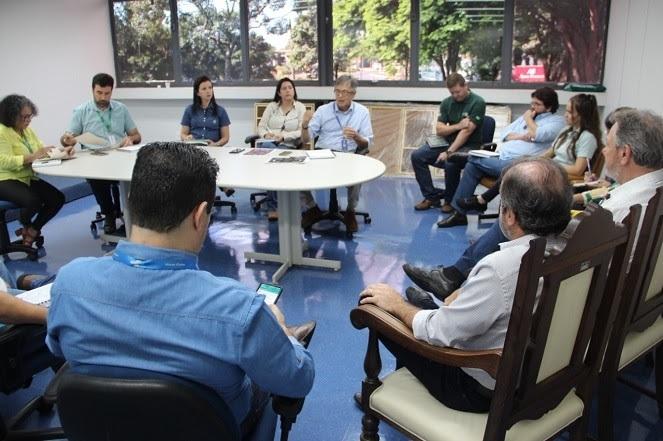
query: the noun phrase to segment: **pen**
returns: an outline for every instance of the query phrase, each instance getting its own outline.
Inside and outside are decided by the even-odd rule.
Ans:
[[[588,171],[588,172],[591,177],[592,173],[591,166],[589,158],[586,158]]]

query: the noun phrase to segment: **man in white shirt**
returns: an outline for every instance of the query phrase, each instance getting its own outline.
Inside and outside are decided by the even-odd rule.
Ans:
[[[555,162],[544,158],[528,158],[513,163],[505,172],[501,187],[502,203],[500,208],[499,225],[509,241],[500,244],[500,250],[481,259],[471,271],[465,284],[447,299],[447,303],[436,310],[423,310],[407,302],[396,290],[385,284],[370,284],[360,295],[360,304],[374,304],[398,318],[413,331],[416,338],[434,345],[471,350],[495,349],[503,347],[510,316],[522,256],[528,250],[530,240],[560,233],[569,222],[572,191],[566,172]],[[447,406],[460,411],[485,412],[489,409],[495,382],[488,374],[480,370],[451,367],[434,363],[389,340],[381,339],[384,345],[395,355],[398,367],[407,367],[422,383],[434,397]]]

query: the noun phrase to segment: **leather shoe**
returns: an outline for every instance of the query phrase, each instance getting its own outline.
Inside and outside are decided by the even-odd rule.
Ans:
[[[106,215],[105,217],[103,230],[104,229],[104,234],[111,234],[117,231],[116,223],[116,219],[114,215]]]
[[[273,210],[269,210],[268,213],[267,217],[270,222],[278,221],[278,212]]]
[[[358,231],[358,226],[355,213],[354,211],[346,211],[344,215],[344,219],[343,221],[346,227],[346,231],[349,233],[353,233]]]
[[[406,290],[406,296],[409,303],[417,307],[426,310],[430,310],[437,309],[440,307],[432,300],[432,296],[418,288],[414,287],[408,287]]]
[[[307,348],[314,333],[316,326],[316,321],[309,321],[300,325],[288,326],[287,327],[288,332],[294,337],[306,348]]]
[[[316,204],[315,206],[307,210],[302,214],[301,227],[305,229],[310,228],[315,222],[319,220],[323,213]]]
[[[32,284],[37,281],[49,278],[50,277],[46,275],[30,274],[23,274],[18,276],[16,280],[16,288],[23,290],[29,290],[33,289]]]
[[[433,200],[425,199],[415,205],[414,208],[417,211],[422,211],[427,210],[433,207],[439,207],[440,205],[440,200]]]
[[[453,206],[447,203],[446,203],[441,206],[441,212],[444,213],[448,213],[446,214],[453,212],[454,210]]]
[[[440,221],[436,224],[440,228],[446,228],[455,226],[466,225],[468,224],[466,215],[463,214],[457,211],[453,211],[451,215]]]
[[[487,203],[480,203],[476,195],[468,198],[462,198],[457,202],[460,207],[461,208],[467,211],[475,211],[482,212],[486,211],[487,207]]]
[[[404,264],[403,269],[407,276],[418,286],[424,290],[431,293],[440,300],[442,301],[457,289],[458,289],[463,282],[458,282],[448,278],[444,274],[441,267],[429,270],[421,268],[408,264]]]

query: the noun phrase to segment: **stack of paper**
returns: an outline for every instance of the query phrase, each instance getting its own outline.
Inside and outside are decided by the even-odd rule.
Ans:
[[[467,153],[472,156],[479,157],[487,158],[494,157],[499,157],[500,153],[495,151],[485,150],[471,150]]]
[[[18,294],[16,297],[22,300],[32,304],[48,307],[50,304],[52,283]]]
[[[333,159],[335,156],[332,150],[330,149],[321,149],[317,150],[308,150],[305,152],[309,159]]]

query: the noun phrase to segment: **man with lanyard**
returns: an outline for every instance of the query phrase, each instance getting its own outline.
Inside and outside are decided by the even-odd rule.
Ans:
[[[336,80],[334,88],[335,100],[319,107],[313,115],[310,111],[305,114],[303,118],[301,135],[303,144],[309,143],[310,138],[317,138],[316,147],[344,152],[349,152],[362,154],[366,153],[373,140],[372,126],[368,110],[365,106],[353,101],[358,84],[357,80],[347,75],[343,75]],[[355,209],[359,198],[360,184],[347,187],[348,195],[348,202],[344,220],[348,232],[356,232],[358,228],[355,216]],[[310,192],[302,192],[302,198],[306,210],[302,216],[302,228],[308,228],[320,217],[322,213]]]
[[[471,92],[463,76],[457,73],[452,73],[447,77],[446,84],[451,96],[444,99],[440,105],[440,111],[436,127],[436,136],[445,138],[448,143],[448,147],[441,147],[431,146],[428,141],[411,154],[411,161],[419,187],[424,199],[415,205],[415,210],[426,210],[430,208],[439,206],[442,198],[448,202],[443,208],[443,212],[450,212],[452,208],[448,204],[453,196],[459,183],[462,166],[447,160],[450,155],[462,149],[463,151],[480,147],[482,140],[482,129],[485,112],[485,103],[483,98]],[[434,187],[429,166],[444,167],[445,171],[445,191]]]
[[[107,139],[110,145],[127,146],[140,143],[141,136],[125,105],[111,99],[114,83],[114,79],[109,75],[102,72],[93,77],[92,84],[93,100],[79,106],[74,111],[67,131],[62,136],[60,141],[63,146],[71,146],[76,144],[75,136],[88,132],[100,138]],[[116,218],[120,215],[116,211],[115,206],[119,207],[119,201],[114,202],[111,190],[112,181],[88,179],[88,182],[105,218],[104,233],[110,234],[116,231]]]
[[[470,156],[455,194],[451,204],[454,210],[451,215],[438,223],[439,228],[451,227],[458,225],[467,225],[467,219],[466,214],[468,210],[486,211],[487,203],[478,197],[471,197],[483,176],[499,177],[501,171],[515,159],[525,156],[538,156],[547,150],[565,125],[564,117],[555,114],[559,106],[557,93],[551,87],[544,87],[534,91],[531,95],[531,107],[521,116],[503,130],[501,139],[502,143],[499,150],[499,157],[483,158]]]

